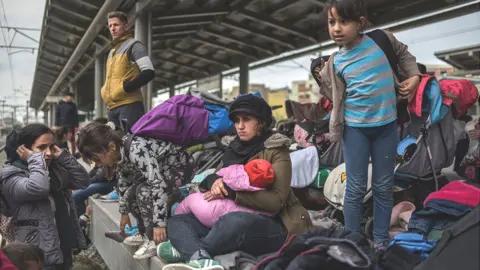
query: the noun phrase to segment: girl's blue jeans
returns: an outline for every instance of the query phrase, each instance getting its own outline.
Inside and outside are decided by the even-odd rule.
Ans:
[[[346,166],[347,182],[344,203],[344,210],[345,226],[348,231],[355,232],[360,232],[360,223],[364,213],[363,206],[363,201],[367,192],[368,170],[369,159],[371,156],[372,164],[372,184],[374,215],[374,241],[380,243],[388,240],[391,215],[393,204],[393,194],[394,170],[396,159],[396,150],[398,141],[396,127],[396,121],[386,125],[377,127],[353,127],[345,125],[343,137],[344,149],[344,155]]]

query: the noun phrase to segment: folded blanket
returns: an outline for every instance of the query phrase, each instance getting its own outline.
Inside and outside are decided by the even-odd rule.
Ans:
[[[421,260],[425,260],[433,249],[437,246],[435,241],[425,240],[423,235],[415,233],[410,233],[402,233],[395,236],[389,243],[388,248],[392,247],[394,245],[398,245],[411,252],[420,254]]]
[[[424,203],[425,207],[429,201],[434,200],[445,200],[449,201],[463,205],[474,207],[480,203],[480,189],[472,185],[470,185],[462,181],[453,181],[444,186],[441,190],[432,193],[425,199]]]

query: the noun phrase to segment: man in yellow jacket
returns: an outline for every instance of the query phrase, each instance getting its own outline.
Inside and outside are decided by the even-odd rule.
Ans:
[[[110,32],[112,36],[112,48],[108,56],[106,66],[106,76],[105,83],[101,91],[102,97],[109,111],[108,115],[109,121],[114,122],[116,126],[126,128],[126,132],[131,128],[140,117],[144,115],[145,109],[143,102],[143,97],[140,88],[145,85],[154,78],[154,68],[151,60],[144,45],[135,39],[129,30],[127,15],[122,12],[115,11],[108,14],[108,24]],[[123,126],[122,121],[126,121],[126,126]]]

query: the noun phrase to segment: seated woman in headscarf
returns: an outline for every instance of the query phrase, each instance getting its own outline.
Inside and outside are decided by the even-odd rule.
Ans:
[[[269,216],[246,212],[234,212],[221,216],[212,228],[205,227],[192,213],[173,216],[168,222],[167,231],[170,241],[160,244],[158,248],[158,254],[165,262],[173,264],[167,265],[163,269],[224,269],[220,264],[212,259],[215,256],[236,251],[242,251],[257,256],[277,251],[282,246],[289,235],[302,233],[311,227],[311,221],[307,211],[294,195],[290,187],[292,170],[289,152],[290,139],[280,134],[274,134],[270,127],[273,120],[271,108],[263,99],[249,94],[238,97],[231,106],[229,117],[235,124],[236,136],[224,138],[223,143],[227,146],[222,161],[222,169],[234,164],[246,165],[250,160],[263,159],[272,164],[274,171],[273,183],[266,189],[253,192],[249,191],[234,191],[226,185],[221,177],[215,174],[209,176],[205,179],[203,184],[209,191],[204,194],[204,199],[211,200],[226,198],[234,201],[237,205],[261,211],[270,213],[274,216]]]
[[[43,269],[71,269],[73,261],[72,256],[73,249],[80,248],[86,248],[85,238],[80,227],[71,195],[71,189],[85,188],[89,183],[89,178],[87,172],[76,160],[72,155],[56,146],[54,134],[51,129],[42,124],[31,124],[24,127],[18,132],[14,131],[8,136],[5,150],[9,161],[3,166],[1,182],[2,208],[12,215],[15,221],[15,241],[32,244],[43,250],[45,255],[45,265]],[[8,201],[8,205],[2,204]]]

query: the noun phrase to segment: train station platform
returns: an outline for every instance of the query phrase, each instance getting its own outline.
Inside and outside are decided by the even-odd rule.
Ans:
[[[111,231],[119,231],[120,218],[120,214],[118,210],[119,206],[117,202],[106,203],[96,199],[90,198],[89,202],[92,207],[91,222],[89,229],[89,236],[96,249],[109,269],[140,270],[160,270],[165,264],[161,259],[155,256],[151,258],[142,260],[137,260],[133,258],[133,254],[137,249],[137,247],[131,247],[117,242],[109,238],[105,237],[105,233]],[[452,170],[452,166],[441,171],[446,176],[449,181],[462,179]],[[6,159],[5,151],[0,152],[0,163],[2,167]],[[90,167],[80,159],[78,161],[89,171]],[[132,222],[135,222],[135,218],[131,217]]]
[[[160,270],[165,264],[156,256],[149,259],[141,260],[137,260],[133,258],[133,254],[137,249],[137,247],[131,247],[117,242],[104,236],[105,232],[114,231],[119,231],[120,218],[120,214],[118,211],[118,203],[114,202],[110,203],[105,203],[96,199],[90,198],[90,203],[92,206],[92,214],[89,234],[92,242],[105,262],[109,269],[142,270]],[[135,219],[131,217],[133,223]]]
[[[91,197],[88,202],[92,207],[91,221],[89,229],[89,236],[93,244],[109,269],[142,270],[160,270],[165,264],[156,256],[149,259],[137,260],[133,258],[133,254],[138,248],[119,243],[109,238],[105,237],[105,232],[115,231],[119,231],[120,219],[119,206],[118,202],[112,202],[106,203]],[[86,168],[87,171],[90,171],[91,167],[80,159],[78,159],[79,163]],[[132,223],[135,222],[135,218],[130,216]]]

